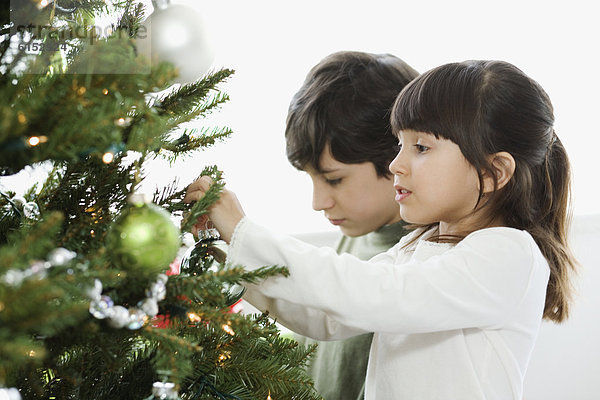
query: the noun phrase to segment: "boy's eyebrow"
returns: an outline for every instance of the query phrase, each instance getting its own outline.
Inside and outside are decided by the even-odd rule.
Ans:
[[[328,168],[321,168],[321,173],[330,173],[335,172],[340,170],[340,168],[326,169]]]

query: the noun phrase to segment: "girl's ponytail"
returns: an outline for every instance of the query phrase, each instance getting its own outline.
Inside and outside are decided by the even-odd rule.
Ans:
[[[570,189],[571,173],[569,160],[565,148],[554,131],[548,148],[545,161],[541,166],[542,171],[539,177],[534,177],[533,181],[535,196],[541,202],[537,206],[539,213],[532,227],[528,228],[549,263],[551,272],[547,290],[544,318],[557,322],[561,322],[567,318],[569,313],[569,305],[573,290],[570,278],[571,272],[575,271],[575,261],[568,245],[568,232],[572,216],[570,207],[571,203]]]

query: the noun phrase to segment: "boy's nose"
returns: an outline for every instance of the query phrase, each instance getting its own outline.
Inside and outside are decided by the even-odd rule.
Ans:
[[[316,186],[313,189],[312,208],[316,211],[320,211],[329,209],[334,206],[335,202],[333,198],[328,191],[322,189]]]

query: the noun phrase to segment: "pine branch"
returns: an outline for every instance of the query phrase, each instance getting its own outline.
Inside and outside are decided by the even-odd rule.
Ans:
[[[160,113],[172,116],[181,116],[194,111],[204,102],[209,92],[216,89],[217,85],[223,82],[235,72],[230,69],[223,69],[206,75],[202,79],[189,84],[183,85],[162,98],[155,104]],[[228,99],[227,95],[222,94],[211,102],[219,104]]]
[[[163,144],[162,148],[158,155],[169,160],[172,163],[183,156],[188,156],[196,151],[205,149],[213,145],[218,141],[221,141],[230,136],[233,130],[225,127],[221,128],[210,128],[206,127],[199,129],[184,130],[183,134],[175,141]]]
[[[203,215],[207,212],[211,205],[217,201],[224,186],[222,179],[222,175],[221,171],[217,170],[216,166],[207,167],[201,172],[200,176],[206,175],[212,177],[213,183],[204,196],[190,207],[188,204],[183,203],[183,196],[179,203],[174,203],[170,208],[170,212],[189,209],[189,214],[185,215],[181,223],[181,231],[189,231],[199,217]]]

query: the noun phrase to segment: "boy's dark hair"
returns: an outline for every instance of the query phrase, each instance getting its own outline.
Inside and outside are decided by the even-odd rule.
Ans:
[[[563,321],[568,315],[572,291],[571,276],[577,264],[567,243],[570,217],[570,189],[571,173],[569,160],[564,147],[554,130],[553,108],[549,97],[540,85],[512,64],[499,61],[467,61],[443,65],[426,72],[404,89],[395,103],[391,121],[395,134],[402,130],[412,130],[429,133],[456,143],[465,157],[478,171],[480,186],[480,200],[485,208],[490,222],[496,217],[501,216],[506,226],[528,231],[535,240],[550,266],[550,276],[547,292],[544,318],[557,322]],[[505,186],[488,195],[483,195],[483,174],[493,177],[497,189],[496,173],[488,155],[507,151],[514,158],[516,166],[513,176]]]
[[[388,165],[395,156],[397,140],[392,134],[390,123],[391,108],[398,94],[418,73],[401,59],[389,54],[373,54],[361,52],[342,51],[329,55],[310,70],[302,86],[294,96],[289,107],[285,133],[288,159],[293,166],[301,170],[309,166],[320,172],[319,158],[328,145],[335,160],[348,164],[370,162],[374,164],[378,176],[389,176]]]

